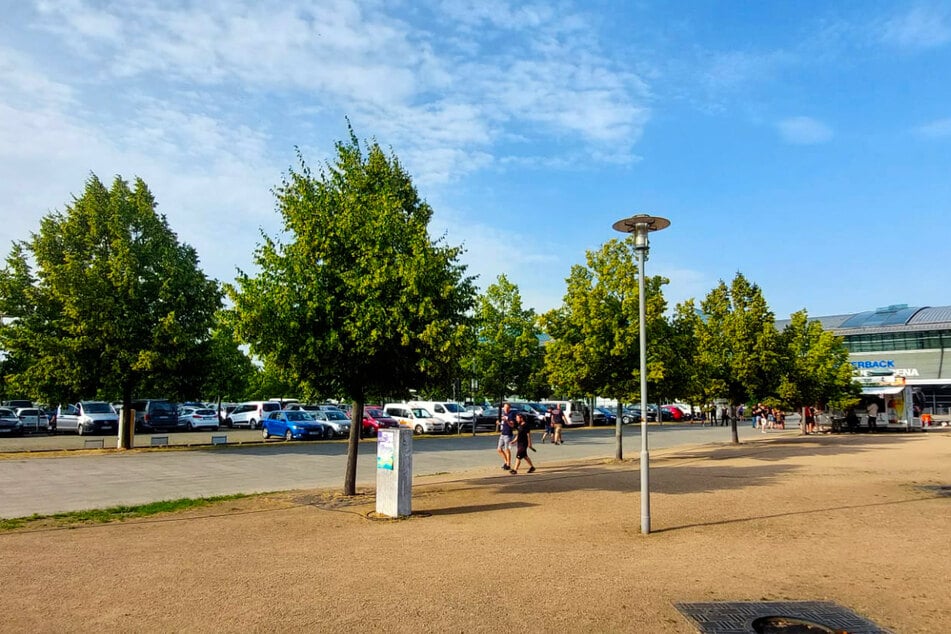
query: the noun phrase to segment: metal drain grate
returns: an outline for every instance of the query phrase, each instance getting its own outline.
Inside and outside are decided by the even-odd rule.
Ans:
[[[760,622],[771,617],[783,617],[823,626],[834,632],[840,632],[850,634],[891,634],[889,631],[843,607],[831,602],[809,601],[795,602],[725,602],[703,603],[678,603],[674,606],[686,617],[695,624],[701,634],[756,634],[757,630],[754,626],[754,622]]]

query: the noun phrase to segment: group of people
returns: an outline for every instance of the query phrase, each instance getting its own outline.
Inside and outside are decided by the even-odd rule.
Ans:
[[[522,411],[513,411],[509,403],[503,403],[500,424],[500,433],[497,448],[497,452],[503,460],[502,469],[508,471],[513,475],[517,474],[523,459],[529,467],[528,473],[533,473],[536,469],[527,452],[536,451],[532,444],[531,425]],[[555,405],[548,409],[545,416],[545,433],[542,437],[542,442],[550,441],[554,444],[563,444],[562,433],[563,426],[567,421],[563,410],[559,406]],[[512,463],[512,445],[515,445],[515,464]]]
[[[751,409],[752,428],[759,428],[764,433],[772,429],[785,429],[785,412],[778,408],[765,406],[761,403],[759,403]]]

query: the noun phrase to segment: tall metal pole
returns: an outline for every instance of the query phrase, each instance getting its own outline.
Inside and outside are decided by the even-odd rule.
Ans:
[[[646,248],[637,248],[638,263],[639,311],[639,344],[641,408],[641,447],[640,458],[641,532],[646,535],[650,533],[649,453],[648,438],[648,427],[646,353],[646,312],[645,289],[645,260]]]
[[[613,227],[616,231],[634,234],[634,246],[638,262],[639,353],[640,371],[641,414],[641,451],[640,455],[641,505],[641,530],[645,535],[650,533],[650,505],[648,432],[646,338],[646,286],[645,263],[649,247],[649,233],[667,228],[671,224],[668,219],[644,214],[640,214],[615,222]]]

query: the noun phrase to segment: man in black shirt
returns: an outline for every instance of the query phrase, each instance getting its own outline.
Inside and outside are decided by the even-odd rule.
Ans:
[[[530,428],[522,413],[518,412],[516,415],[517,426],[516,431],[516,463],[509,473],[516,474],[523,458],[527,462],[530,468],[527,473],[535,472],[535,468],[531,460],[527,455],[529,449],[534,450],[532,444]]]

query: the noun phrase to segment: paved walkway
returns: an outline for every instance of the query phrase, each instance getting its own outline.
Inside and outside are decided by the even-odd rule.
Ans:
[[[34,455],[21,457],[14,454],[0,460],[0,482],[4,482],[4,495],[0,497],[0,518],[9,518],[181,498],[342,486],[346,463],[346,442],[295,443],[273,442],[265,444],[194,449],[71,454],[63,456]],[[497,437],[493,435],[451,437],[425,437],[414,441],[414,476],[462,472],[501,465],[495,451]],[[569,429],[564,446],[536,443],[537,453],[533,455],[540,466],[556,460],[606,459],[615,457],[614,428]],[[730,441],[730,428],[667,424],[650,428],[650,450],[676,446]],[[375,484],[375,442],[365,441],[360,446],[357,479],[360,486]],[[640,436],[638,426],[625,426],[625,457],[639,456]],[[747,425],[739,426],[740,439],[760,436]],[[788,430],[777,434],[796,435],[798,431]]]

